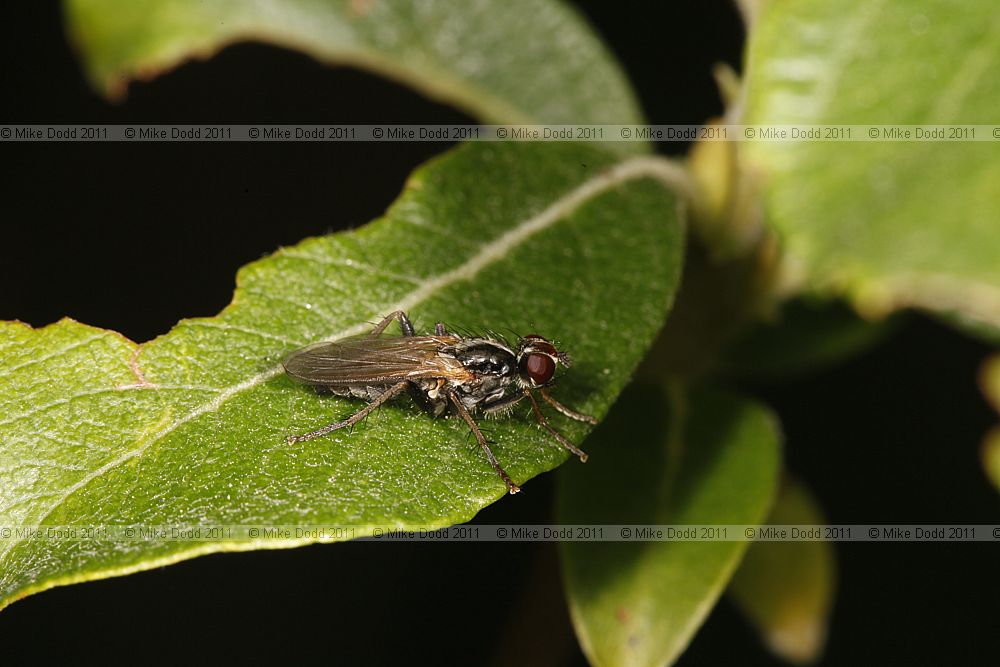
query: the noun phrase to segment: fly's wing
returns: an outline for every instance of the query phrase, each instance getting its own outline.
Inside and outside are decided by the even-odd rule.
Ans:
[[[331,342],[318,343],[293,352],[283,363],[288,376],[302,383],[324,386],[340,386],[360,384],[379,385],[406,379],[443,378],[459,381],[468,380],[472,375],[452,356],[439,354],[443,348],[460,341],[455,336],[413,336],[409,337],[360,335]]]

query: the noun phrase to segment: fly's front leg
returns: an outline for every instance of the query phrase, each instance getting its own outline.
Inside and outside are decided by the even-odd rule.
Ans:
[[[593,417],[573,410],[552,398],[546,389],[540,388],[539,390],[544,400],[554,407],[558,411],[562,414],[572,419],[594,425],[599,423],[597,419]]]
[[[366,417],[384,403],[407,389],[410,384],[409,380],[403,380],[390,387],[364,408],[345,420],[333,423],[311,432],[299,435],[288,436],[287,443],[292,444],[317,438],[339,429],[352,426]]]
[[[414,336],[415,332],[414,328],[406,313],[401,310],[397,310],[383,318],[370,334],[372,337],[376,337],[383,333],[389,324],[394,320],[398,320],[404,336]]]
[[[491,403],[486,404],[483,408],[483,413],[489,416],[504,415],[508,412],[525,397],[524,394],[514,394],[504,397]]]
[[[454,391],[449,391],[448,395],[458,413],[467,424],[473,433],[491,465],[507,486],[510,494],[514,494],[520,492],[520,487],[514,483],[506,472],[500,465],[488,445],[487,441],[476,423],[469,412]]]
[[[541,425],[563,446],[574,454],[578,456],[581,462],[586,462],[589,456],[577,447],[554,428],[549,423],[541,411],[540,407],[532,394],[527,390],[523,393],[530,401],[536,418]]]

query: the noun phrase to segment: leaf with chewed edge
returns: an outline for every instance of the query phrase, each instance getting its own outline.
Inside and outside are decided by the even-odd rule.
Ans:
[[[756,524],[765,518],[776,485],[779,461],[779,436],[776,421],[765,408],[732,394],[700,389],[689,394],[675,387],[668,391],[656,385],[635,385],[622,395],[607,419],[588,440],[588,446],[601,465],[566,467],[559,471],[557,516],[562,524]],[[679,541],[565,542],[561,544],[564,577],[572,620],[584,652],[594,666],[660,666],[672,663],[684,650],[726,586],[747,544],[740,541]]]
[[[361,427],[290,446],[285,436],[310,430],[358,410],[359,402],[318,395],[284,376],[279,362],[289,351],[312,342],[360,333],[396,308],[409,311],[423,332],[439,319],[456,328],[533,331],[559,341],[577,362],[559,378],[554,395],[576,408],[601,417],[618,394],[664,320],[679,279],[685,232],[673,187],[683,185],[683,171],[666,160],[640,157],[622,160],[592,146],[573,144],[479,144],[466,144],[416,171],[386,217],[357,230],[308,240],[240,269],[233,303],[217,317],[181,321],[170,333],[139,346],[117,334],[66,320],[37,330],[16,322],[0,324],[0,526],[34,530],[48,526],[202,525],[352,526],[353,534],[270,539],[236,535],[198,541],[106,540],[99,535],[73,540],[33,539],[30,533],[3,534],[0,540],[0,605],[51,586],[142,570],[210,552],[290,546],[369,535],[375,527],[438,527],[464,521],[507,493],[460,419],[433,419],[405,401],[383,408]],[[569,455],[519,410],[512,418],[485,423],[495,454],[519,484],[562,463]],[[579,442],[591,427],[552,414],[557,427]]]

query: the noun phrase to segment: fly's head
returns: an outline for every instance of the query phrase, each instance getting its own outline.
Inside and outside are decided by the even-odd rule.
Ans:
[[[548,385],[553,379],[558,363],[569,368],[572,362],[566,353],[558,351],[552,343],[537,334],[530,334],[521,340],[516,356],[520,383],[527,389],[539,388]]]

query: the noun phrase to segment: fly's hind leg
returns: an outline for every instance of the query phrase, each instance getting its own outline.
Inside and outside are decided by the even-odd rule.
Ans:
[[[398,320],[404,336],[414,336],[415,332],[414,328],[406,313],[401,310],[397,310],[383,318],[370,334],[372,337],[376,337],[383,333],[384,331],[393,320]]]
[[[339,429],[352,426],[366,417],[384,403],[407,389],[410,384],[409,380],[403,380],[390,387],[365,407],[345,420],[333,423],[311,432],[299,435],[288,436],[287,440],[289,444],[305,441],[320,437]]]
[[[472,431],[492,467],[504,482],[507,486],[510,494],[514,494],[520,492],[520,487],[514,483],[506,472],[500,465],[491,450],[483,434],[469,412],[461,402],[458,396],[451,390],[448,395],[456,410]]]

